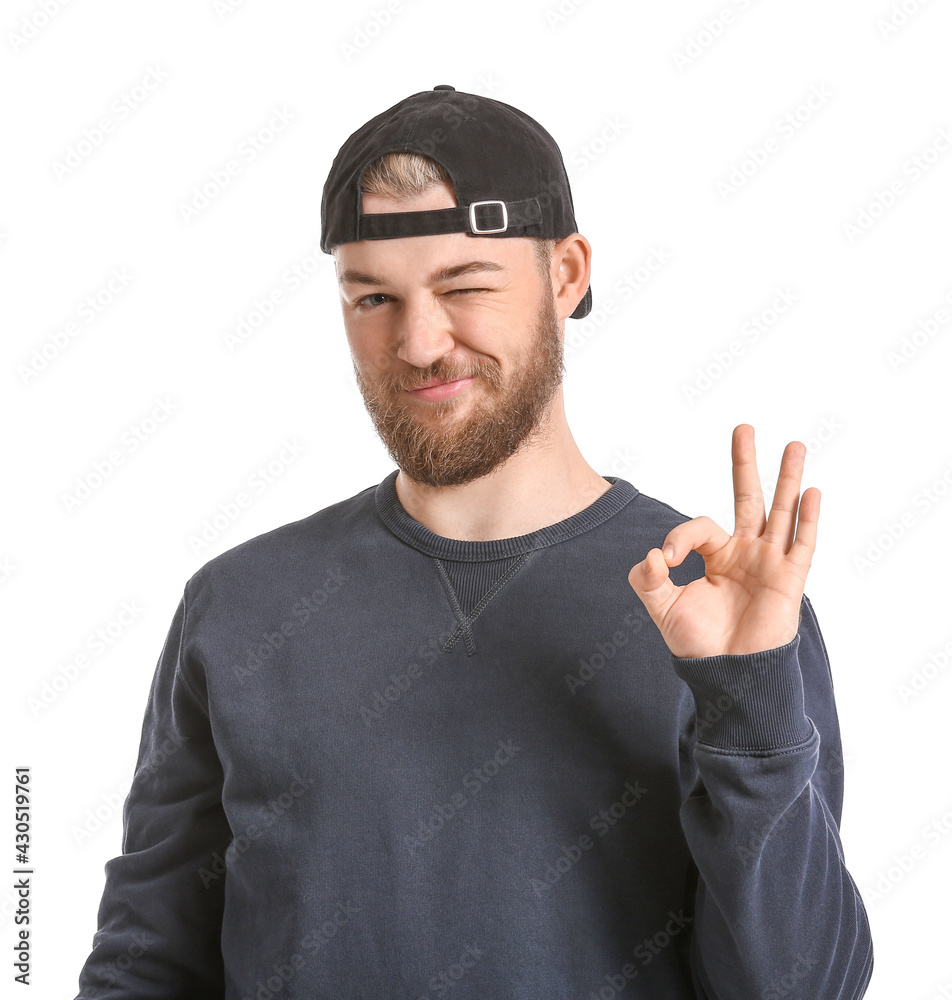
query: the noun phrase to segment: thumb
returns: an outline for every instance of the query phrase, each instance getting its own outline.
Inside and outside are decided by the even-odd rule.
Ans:
[[[671,581],[666,557],[658,547],[650,549],[643,561],[632,567],[628,577],[631,587],[642,601],[649,614],[657,625],[663,611],[670,605],[680,588]],[[673,557],[667,557],[673,561]]]

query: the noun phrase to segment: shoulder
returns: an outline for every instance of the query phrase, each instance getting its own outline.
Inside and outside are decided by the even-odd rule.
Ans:
[[[224,581],[275,580],[280,576],[293,575],[299,569],[306,573],[315,561],[333,557],[334,550],[341,544],[351,543],[355,536],[359,537],[365,521],[374,516],[374,484],[348,498],[328,506],[305,517],[279,526],[245,540],[208,560],[187,581],[186,590],[195,593],[211,585],[218,589]]]
[[[695,515],[685,513],[676,507],[626,483],[634,495],[620,513],[616,528],[623,536],[627,556],[631,556],[631,563],[640,562],[651,548],[662,546],[669,532],[678,525],[693,519]],[[704,575],[704,560],[697,552],[691,551],[679,566],[671,567],[671,578],[676,585],[683,585]]]
[[[673,506],[663,501],[638,490],[633,501],[642,516],[648,516],[655,522],[659,524],[668,524],[672,527],[676,525],[692,519],[693,515],[686,514]]]

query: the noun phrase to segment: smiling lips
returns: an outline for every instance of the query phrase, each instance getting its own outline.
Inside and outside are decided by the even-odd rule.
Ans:
[[[406,390],[409,394],[415,398],[426,400],[438,400],[450,397],[462,391],[474,380],[475,376],[465,376],[458,379],[447,381],[432,379],[421,388]]]

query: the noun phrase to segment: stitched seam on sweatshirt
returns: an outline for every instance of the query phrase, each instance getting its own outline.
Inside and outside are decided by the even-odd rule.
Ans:
[[[522,567],[532,553],[525,552],[520,555],[479,600],[470,614],[465,616],[442,560],[437,557],[431,557],[437,568],[441,579],[459,623],[454,633],[442,648],[446,652],[455,645],[461,635],[465,637],[468,656],[476,652],[475,639],[472,632],[471,625],[496,595]]]
[[[448,575],[440,559],[436,557],[431,557],[437,568],[441,582],[445,589],[458,622],[456,629],[453,634],[441,647],[441,651],[449,651],[456,643],[462,634],[464,636],[468,655],[472,655],[475,650],[475,642],[470,627],[470,622],[463,611]]]
[[[775,748],[722,748],[697,740],[697,748],[718,756],[739,756],[764,757],[779,756],[796,753],[801,753],[813,750],[819,742],[819,733],[811,719],[812,733],[805,739],[793,744],[783,744]]]

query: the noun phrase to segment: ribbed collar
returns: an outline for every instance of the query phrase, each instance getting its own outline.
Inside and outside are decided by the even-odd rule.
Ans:
[[[567,540],[601,524],[619,511],[635,497],[638,491],[627,481],[614,476],[603,476],[611,485],[607,491],[587,508],[557,523],[520,536],[501,539],[475,541],[448,538],[435,533],[409,515],[400,502],[395,485],[400,469],[396,469],[375,488],[375,503],[378,514],[388,529],[401,540],[427,555],[455,561],[473,562],[486,561],[512,556]]]

